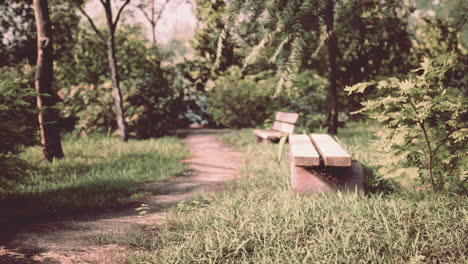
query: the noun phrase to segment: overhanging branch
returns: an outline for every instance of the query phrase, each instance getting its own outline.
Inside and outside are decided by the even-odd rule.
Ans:
[[[86,18],[89,22],[92,28],[96,33],[101,40],[105,42],[106,40],[103,34],[102,33],[96,26],[92,19],[81,6],[82,5],[77,5],[77,6],[80,11]]]

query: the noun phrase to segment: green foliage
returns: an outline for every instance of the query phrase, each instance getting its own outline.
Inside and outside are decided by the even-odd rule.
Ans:
[[[0,7],[0,41],[0,65],[6,65],[11,66],[22,63],[25,59],[31,65],[36,64],[37,52],[37,37],[32,0],[17,1],[13,0],[2,0]],[[73,55],[70,52],[74,42],[74,37],[76,33],[80,19],[76,12],[72,3],[77,0],[49,0],[50,17],[52,22],[52,30],[53,36],[55,57],[56,61],[65,62]]]
[[[174,175],[180,175],[187,168],[179,161],[186,157],[189,153],[176,138],[165,137],[156,139],[140,140],[131,140],[123,145],[118,139],[100,135],[78,140],[70,137],[63,140],[63,147],[67,155],[64,159],[58,160],[51,163],[43,159],[40,147],[27,148],[21,155],[20,161],[28,161],[32,167],[22,179],[12,184],[10,188],[0,191],[0,219],[10,221],[19,218],[25,219],[31,217],[64,215],[92,209],[110,208],[131,202],[148,194],[148,190],[141,186],[142,182],[151,182],[165,180]]]
[[[297,133],[303,130],[312,131],[316,128],[323,126],[325,124],[326,116],[323,110],[327,108],[327,94],[328,80],[320,75],[315,71],[311,70],[305,70],[298,74],[292,82],[292,87],[289,93],[285,93],[279,96],[282,98],[282,108],[294,112],[299,113],[299,117],[296,130]]]
[[[455,50],[459,54],[466,54],[466,49],[460,43],[460,27],[450,26],[452,19],[446,15],[442,18],[438,13],[447,13],[451,10],[462,15],[465,0],[455,1],[440,0],[440,4],[434,4],[430,1],[390,1],[368,0],[364,1],[346,0],[344,1],[335,1],[334,31],[332,32],[337,38],[339,51],[336,57],[338,68],[337,78],[338,104],[341,111],[356,111],[360,106],[360,102],[369,98],[369,93],[344,95],[342,87],[360,82],[385,76],[397,76],[405,74],[411,69],[417,66],[417,62],[424,56],[434,56]],[[319,75],[326,77],[328,73],[327,53],[324,48],[330,37],[324,25],[324,11],[328,0],[287,1],[263,0],[261,1],[230,1],[224,12],[228,26],[225,30],[234,32],[241,37],[235,39],[237,45],[243,48],[246,69],[257,68],[265,64],[274,65],[279,78],[276,93],[282,91],[291,92],[292,83],[304,69],[315,69]],[[464,17],[459,15],[457,25],[464,21]],[[435,9],[436,17],[429,16]],[[320,112],[325,113],[326,106]],[[457,1],[459,8],[454,8]],[[251,36],[247,32],[254,32]]]
[[[436,57],[451,52],[463,53],[463,48],[459,42],[457,29],[450,26],[448,21],[437,17],[432,17],[428,15],[420,15],[422,16],[411,25],[411,29],[414,33],[414,37],[412,40],[412,48],[413,56],[416,54],[418,59],[424,57]]]
[[[235,28],[239,23],[242,28],[246,28],[245,23],[254,24],[249,28],[258,29],[254,32],[260,37],[254,38],[254,45],[245,59],[244,66],[257,62],[268,61],[276,64],[279,78],[277,88],[275,93],[278,94],[284,85],[289,88],[288,84],[299,71],[302,67],[305,52],[312,50],[317,53],[320,46],[317,40],[325,41],[324,39],[320,39],[321,31],[320,17],[323,13],[325,9],[324,1],[265,1],[248,1],[242,4],[237,1],[230,2],[226,16],[228,17],[229,24],[229,28]]]
[[[168,80],[169,84],[183,94],[183,104],[179,107],[178,111],[183,113],[183,119],[188,120],[192,123],[196,123],[203,124],[212,123],[212,117],[208,110],[208,102],[205,90],[208,86],[208,82],[211,75],[211,68],[205,59],[198,59],[194,60],[185,60],[182,62],[167,68],[168,76]]]
[[[338,69],[338,87],[342,87],[382,76],[392,76],[400,74],[405,74],[411,69],[417,66],[416,62],[419,61],[412,52],[412,33],[407,29],[413,8],[409,1],[385,1],[371,0],[369,1],[337,1],[337,7],[336,30],[340,53],[337,57]],[[354,111],[360,108],[360,102],[367,99],[368,94],[355,94],[344,96],[343,89],[339,89],[340,97],[340,105],[343,110]],[[310,61],[313,68],[315,61]]]
[[[278,106],[278,100],[272,97],[274,86],[277,80],[273,77],[265,78],[266,76],[261,76],[253,75],[243,77],[239,67],[235,66],[228,69],[225,75],[219,77],[213,90],[209,92],[208,96],[209,108],[214,120],[217,124],[232,128],[251,127],[257,126],[263,124],[264,120],[273,115]]]
[[[213,90],[208,93],[209,109],[216,123],[228,127],[251,127],[262,125],[271,126],[274,120],[272,118],[275,112],[279,111],[294,112],[299,113],[300,117],[297,124],[299,129],[305,129],[309,131],[323,125],[326,117],[320,110],[326,108],[326,92],[327,80],[318,75],[316,72],[307,70],[297,75],[297,78],[291,83],[292,87],[288,93],[283,93],[277,96],[274,95],[276,84],[278,80],[271,72],[266,71],[250,75],[243,75],[239,67],[235,66],[230,68],[216,81]]]
[[[142,38],[142,29],[138,27],[132,27],[126,26],[117,32],[116,41],[117,56],[119,60],[119,68],[121,75],[121,83],[124,106],[130,134],[138,138],[147,138],[153,136],[161,136],[187,122],[183,115],[187,111],[186,98],[187,91],[183,87],[169,83],[168,79],[174,78],[175,74],[161,67],[159,58],[151,48],[151,43]],[[78,37],[78,42],[74,49],[75,58],[66,65],[59,66],[57,73],[62,84],[61,94],[64,100],[64,111],[65,117],[72,121],[71,126],[77,129],[76,133],[90,134],[96,132],[107,132],[116,128],[113,99],[110,78],[108,71],[106,47],[95,34],[89,34],[84,30]],[[71,70],[75,74],[70,74]]]
[[[27,168],[26,164],[17,158],[17,154],[21,151],[23,146],[29,146],[38,143],[36,131],[37,129],[37,117],[34,105],[35,91],[28,86],[27,81],[21,80],[8,81],[8,79],[0,82],[0,169],[0,192],[3,188],[7,188],[23,177]]]
[[[468,101],[466,97],[466,82],[462,87],[465,91],[451,86],[451,78],[461,78],[456,75],[458,71],[462,73],[466,70],[466,66],[461,64],[454,55],[450,54],[431,60],[426,58],[421,64],[420,68],[406,80],[400,80],[396,78],[374,82],[361,83],[345,89],[351,93],[362,93],[371,85],[376,85],[383,95],[377,99],[365,102],[362,109],[357,112],[365,114],[385,126],[377,134],[380,139],[376,147],[381,150],[386,151],[388,159],[381,159],[383,167],[382,174],[387,177],[396,176],[400,172],[399,168],[413,167],[417,168],[419,175],[424,179],[430,179],[434,191],[439,191],[445,186],[453,187],[453,183],[462,183],[466,184],[468,165],[466,154],[468,139],[467,119],[468,113]]]
[[[229,38],[230,34],[224,30],[226,21],[223,18],[226,6],[226,2],[223,0],[195,0],[196,5],[195,14],[197,18],[201,23],[199,28],[196,30],[192,46],[195,50],[197,55],[212,63],[217,62],[220,71],[224,71],[229,67],[233,65],[239,64],[239,60],[238,56],[235,56],[234,50],[235,46],[233,40]],[[218,49],[218,44],[223,45],[224,49],[222,50]],[[223,37],[220,36],[224,33]]]

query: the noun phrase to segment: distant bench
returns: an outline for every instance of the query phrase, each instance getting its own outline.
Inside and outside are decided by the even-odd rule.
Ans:
[[[270,141],[278,141],[282,137],[288,134],[292,134],[294,132],[295,126],[299,116],[297,113],[293,113],[277,112],[275,116],[275,120],[271,130],[254,129],[253,132],[257,139],[257,141],[267,142]]]
[[[306,194],[311,193],[324,192],[336,190],[346,190],[363,192],[363,171],[361,165],[356,161],[328,134],[311,134],[310,136],[306,135],[289,135],[289,157],[291,172],[291,187],[293,192],[302,193]]]

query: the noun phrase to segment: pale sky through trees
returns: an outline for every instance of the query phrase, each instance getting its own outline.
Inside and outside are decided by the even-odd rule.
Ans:
[[[185,40],[192,39],[197,23],[197,19],[196,19],[192,9],[192,4],[185,0],[170,0],[164,11],[160,20],[156,28],[156,38],[158,43],[164,44],[174,38]],[[151,29],[140,10],[139,10],[133,6],[128,6],[126,9],[127,12],[120,22],[125,21],[128,23],[142,23],[147,30],[148,38],[151,39]],[[104,12],[99,0],[90,0],[86,5],[86,11],[90,14],[93,19],[97,19],[97,24],[100,25],[105,22],[104,17]],[[116,9],[122,4],[121,1],[113,1],[114,7]],[[164,0],[156,0],[156,5],[159,7],[166,1]],[[134,5],[138,4],[141,0],[133,0],[130,2]],[[130,10],[133,14],[132,16],[128,15]],[[116,2],[118,6],[115,5]]]

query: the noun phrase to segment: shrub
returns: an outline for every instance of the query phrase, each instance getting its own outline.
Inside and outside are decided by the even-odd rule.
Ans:
[[[177,90],[177,87],[169,87],[165,79],[146,76],[139,78],[125,80],[122,91],[124,106],[129,130],[132,136],[139,138],[146,138],[154,136],[162,136],[172,129],[180,126],[186,121],[179,116],[184,113],[184,106],[183,91]],[[64,92],[65,109],[64,114],[66,118],[76,117],[75,130],[85,135],[98,132],[107,132],[116,128],[114,109],[114,103],[112,95],[112,84],[108,81],[100,85],[88,84],[81,84],[72,86]]]
[[[171,87],[183,93],[183,111],[184,109],[183,117],[189,122],[202,124],[213,123],[212,117],[208,110],[208,101],[205,90],[205,86],[208,86],[211,75],[211,70],[208,66],[209,64],[206,59],[201,58],[193,60],[185,60],[172,66],[167,68],[168,78]]]
[[[299,113],[300,117],[298,120],[296,133],[301,129],[310,130],[324,125],[326,120],[327,106],[327,94],[328,80],[311,70],[305,70],[297,75],[293,83],[294,88],[292,88],[290,93],[282,96],[282,103],[283,107],[293,112]]]
[[[210,91],[208,96],[209,108],[214,120],[217,124],[232,128],[253,127],[261,124],[279,108],[279,99],[273,97],[277,79],[273,77],[269,77],[268,73],[264,72],[257,75],[242,76],[241,68],[234,66],[227,70],[227,73],[216,80],[214,89]]]
[[[262,125],[269,126],[274,121],[272,117],[278,111],[294,112],[299,113],[300,117],[297,124],[299,128],[309,130],[323,125],[326,118],[327,79],[321,77],[313,71],[307,70],[300,73],[290,85],[287,90],[279,94],[275,94],[278,79],[267,71],[254,75],[242,76],[241,70],[235,66],[229,69],[226,74],[220,77],[216,82],[215,88],[209,95],[209,102],[212,115],[215,122],[224,126],[237,128],[244,127],[251,127]]]
[[[170,85],[167,79],[172,78],[168,70],[161,67],[159,58],[152,48],[149,48],[149,43],[139,37],[141,28],[122,27],[117,36],[117,56],[119,60],[122,93],[126,119],[131,137],[145,138],[167,134],[171,130],[186,123],[184,116],[187,108],[185,104],[187,91],[182,87]],[[76,53],[75,61],[69,65],[63,65],[58,68],[58,75],[63,77],[59,83],[62,87],[61,92],[64,102],[64,115],[68,121],[75,119],[70,126],[75,128],[77,133],[86,134],[101,132],[105,133],[116,129],[113,98],[107,63],[105,47],[97,38],[84,32],[78,37],[79,45],[75,45]],[[72,76],[66,75],[71,71],[77,72]]]
[[[0,192],[3,188],[7,188],[20,179],[24,174],[27,165],[15,156],[21,151],[22,146],[32,145],[38,142],[36,133],[37,129],[36,120],[36,113],[33,104],[35,94],[34,90],[28,86],[26,81],[19,80],[17,81],[0,81],[0,169]]]
[[[380,139],[377,146],[388,154],[389,158],[383,160],[381,173],[388,176],[398,176],[400,167],[415,167],[422,180],[429,179],[435,192],[441,190],[447,182],[454,183],[466,184],[466,180],[468,160],[466,156],[468,136],[468,101],[462,90],[451,86],[454,82],[450,79],[457,76],[457,71],[464,70],[454,55],[445,55],[433,60],[425,59],[418,70],[406,80],[391,78],[385,81],[361,83],[345,89],[349,92],[362,93],[369,85],[376,85],[385,95],[373,100],[363,103],[364,107],[356,113],[365,114],[381,123],[385,128],[377,133]]]

